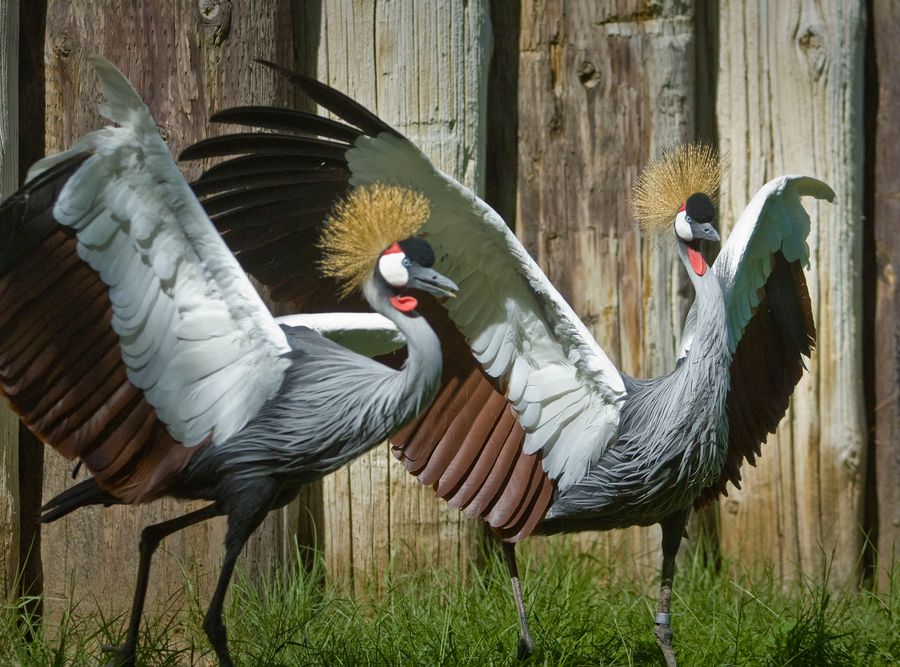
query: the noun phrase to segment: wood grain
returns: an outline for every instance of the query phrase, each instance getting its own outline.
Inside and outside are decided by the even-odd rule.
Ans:
[[[307,19],[307,25],[319,21],[317,68],[310,73],[351,96],[415,142],[440,167],[479,193],[483,190],[485,101],[489,39],[486,2],[446,3],[435,0],[418,3],[376,1],[368,3],[335,2],[308,8],[321,14]],[[423,488],[390,453],[386,443],[324,480],[324,537],[326,561],[332,574],[358,595],[384,583],[384,574],[390,567],[397,571],[442,567],[464,573],[475,553],[481,527],[438,499],[430,488]]]
[[[19,0],[0,0],[0,200],[11,194],[18,185],[18,64],[19,34]],[[18,430],[18,419],[4,400],[0,406],[0,599],[4,600],[12,593],[19,564],[20,511],[18,488],[19,481]]]
[[[874,0],[871,17],[877,72],[877,112],[874,142],[874,164],[871,171],[874,175],[874,248],[874,332],[873,373],[874,461],[868,470],[874,470],[876,487],[878,576],[880,587],[887,588],[892,562],[900,545],[900,416],[900,250],[900,228],[897,223],[900,218],[900,75],[897,71],[897,64],[900,60],[900,41],[896,38],[900,29],[900,4],[887,0]]]
[[[827,182],[838,193],[834,204],[806,202],[813,224],[810,240],[811,270],[807,275],[819,339],[809,371],[794,393],[793,408],[764,446],[757,469],[746,469],[744,489],[723,501],[721,527],[723,553],[748,566],[773,562],[776,574],[821,573],[830,562],[832,583],[839,587],[855,580],[862,544],[861,534],[866,432],[862,390],[861,273],[862,245],[862,120],[864,11],[862,2],[818,2],[772,3],[761,0],[752,2],[734,1],[720,3],[720,54],[717,103],[719,136],[722,149],[731,156],[732,168],[724,187],[721,216],[726,231],[758,188],[775,175],[789,173],[811,174]]]
[[[673,369],[683,314],[690,303],[685,285],[689,283],[671,245],[643,241],[632,221],[630,191],[642,165],[663,146],[694,137],[694,39],[692,10],[679,2],[648,3],[639,2],[567,3],[551,0],[529,0],[522,6],[519,82],[518,236],[619,368],[635,376],[661,375]],[[542,540],[571,539],[589,550],[610,554],[629,554],[646,574],[658,572],[660,561],[658,527],[612,532],[599,538],[596,534]]]

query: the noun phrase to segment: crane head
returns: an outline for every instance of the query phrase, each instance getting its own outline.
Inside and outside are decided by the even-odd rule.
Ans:
[[[414,297],[400,293],[410,289],[416,289],[427,292],[439,297],[454,297],[458,291],[458,285],[432,268],[435,260],[435,254],[429,243],[422,238],[412,237],[393,244],[381,253],[376,269],[376,276],[384,281],[394,294],[390,297],[390,304],[399,312],[411,312],[417,307],[417,301]]]
[[[712,224],[715,217],[715,208],[710,198],[705,193],[694,193],[686,201],[679,210],[674,219],[674,227],[677,238],[686,243],[696,242],[703,240],[718,241],[720,237]]]
[[[704,144],[688,144],[677,146],[666,151],[658,158],[652,161],[644,168],[633,189],[633,200],[635,217],[645,235],[654,235],[669,229],[678,216],[684,211],[691,219],[708,223],[712,221],[715,213],[714,199],[725,167],[724,161],[712,147]],[[676,233],[680,239],[684,239],[677,226]]]
[[[715,207],[711,199],[705,193],[700,192],[690,195],[675,216],[674,225],[675,234],[678,240],[686,246],[688,259],[695,273],[699,276],[704,275],[708,267],[699,248],[701,240],[718,241],[720,237],[712,224],[715,217]]]
[[[401,240],[414,236],[430,217],[430,202],[424,195],[411,189],[380,183],[357,186],[342,200],[336,204],[324,227],[319,243],[322,254],[320,268],[325,275],[335,278],[341,286],[341,296],[346,296],[370,279],[386,249]]]

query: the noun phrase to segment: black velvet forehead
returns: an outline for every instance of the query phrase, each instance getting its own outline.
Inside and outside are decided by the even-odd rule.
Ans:
[[[399,245],[407,257],[421,266],[426,267],[431,267],[435,261],[435,254],[429,243],[423,239],[418,237],[411,237],[399,242]]]
[[[712,222],[715,217],[715,208],[711,200],[706,194],[697,192],[693,194],[687,199],[685,209],[687,216],[697,223],[703,223]]]

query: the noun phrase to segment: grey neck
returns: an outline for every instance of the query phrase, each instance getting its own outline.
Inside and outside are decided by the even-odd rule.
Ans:
[[[698,277],[688,258],[687,247],[683,242],[677,241],[677,252],[695,289],[695,308],[697,316],[688,360],[694,364],[700,363],[725,364],[724,370],[728,370],[731,356],[728,347],[727,313],[725,308],[724,297],[720,282],[710,266],[703,275]],[[728,373],[723,373],[723,378]]]
[[[717,477],[723,464],[728,440],[728,428],[726,402],[730,384],[731,355],[728,347],[727,316],[721,285],[714,271],[708,267],[702,276],[698,276],[689,261],[686,246],[678,241],[678,253],[695,289],[695,309],[697,314],[692,344],[685,361],[675,372],[679,389],[676,393],[680,411],[684,418],[684,452],[679,465],[679,478],[686,482],[685,492],[691,499]]]
[[[414,311],[409,313],[399,312],[390,302],[391,292],[387,286],[371,279],[363,285],[363,295],[374,310],[392,321],[406,338],[407,350],[407,360],[393,381],[395,387],[388,394],[393,396],[397,418],[404,423],[422,411],[431,403],[438,389],[442,373],[442,355],[439,339],[423,316]]]

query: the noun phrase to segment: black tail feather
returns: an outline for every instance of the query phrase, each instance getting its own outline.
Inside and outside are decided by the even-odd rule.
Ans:
[[[100,504],[107,506],[115,504],[121,504],[120,500],[100,487],[94,478],[89,478],[58,494],[48,501],[41,509],[41,523],[51,523],[75,510],[85,506]]]

